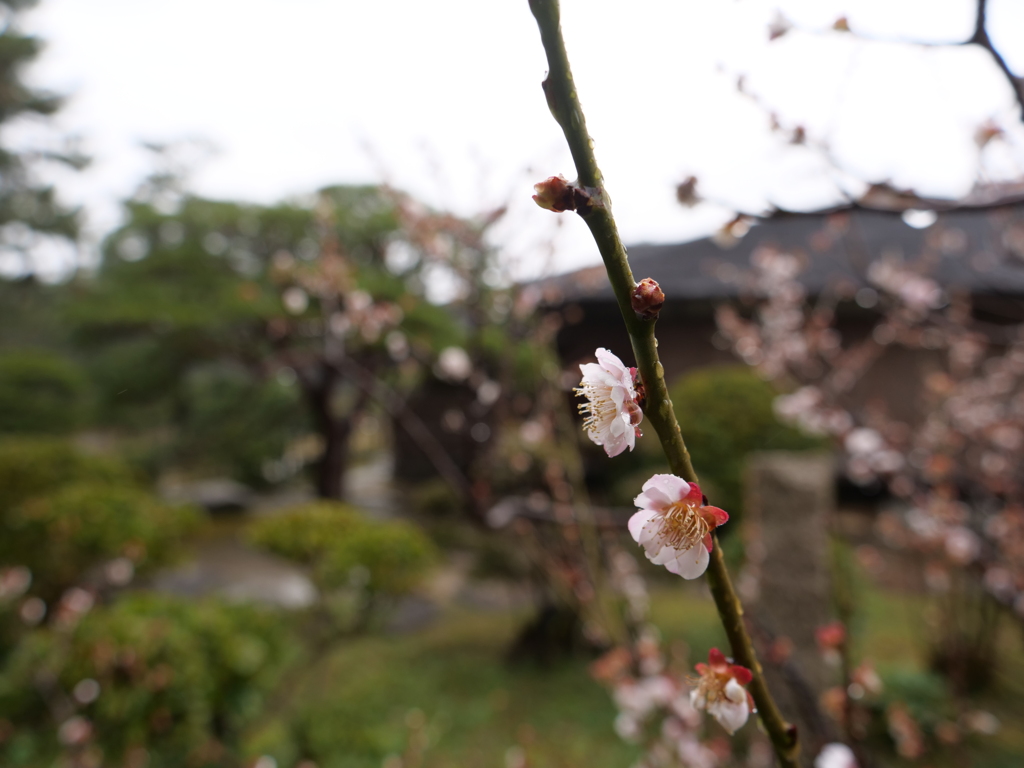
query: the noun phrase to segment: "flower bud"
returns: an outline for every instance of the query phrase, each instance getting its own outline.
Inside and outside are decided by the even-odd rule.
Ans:
[[[665,300],[665,295],[657,282],[650,278],[644,278],[635,288],[631,296],[631,306],[641,320],[653,320],[657,318]]]
[[[575,195],[575,186],[567,181],[562,175],[549,177],[544,181],[534,185],[535,193],[533,200],[542,208],[556,212],[571,211],[576,210]]]

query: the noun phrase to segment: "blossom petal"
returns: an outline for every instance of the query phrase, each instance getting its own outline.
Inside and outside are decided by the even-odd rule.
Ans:
[[[663,565],[674,561],[685,553],[685,551],[678,550],[670,546],[662,546],[654,556],[649,558],[654,564]],[[677,571],[672,571],[677,573]]]
[[[662,547],[659,541],[664,519],[661,515],[654,514],[642,528],[636,541],[650,551],[647,553],[650,555],[651,551],[655,552]]]
[[[747,685],[752,681],[753,677],[751,670],[741,665],[731,665],[731,673],[736,682],[741,685]]]
[[[630,533],[634,540],[640,543],[640,537],[643,527],[653,518],[657,516],[657,512],[653,510],[642,509],[632,515],[628,523],[628,528]]]
[[[726,657],[717,647],[710,649],[708,657],[709,666],[713,668],[724,666],[728,664]]]
[[[645,496],[659,507],[663,507],[678,501],[689,492],[690,484],[686,481],[672,474],[656,474],[643,484],[641,495],[637,497],[636,504],[640,504],[639,499]]]
[[[699,542],[698,544],[687,550],[678,553],[672,567],[666,566],[669,570],[687,580],[698,578],[706,571],[709,561],[709,554],[703,543]]]
[[[726,698],[735,703],[746,702],[746,690],[737,682],[735,678],[731,678],[727,683],[724,689],[724,694]]]
[[[603,446],[607,455],[611,458],[622,453],[628,447],[631,451],[635,444],[635,435],[632,429],[618,435],[609,434],[605,438],[603,443],[593,440]]]
[[[743,703],[737,703],[726,700],[720,700],[714,704],[708,706],[707,710],[722,726],[730,735],[744,725],[749,716],[749,708],[744,697]]]
[[[703,506],[701,509],[701,513],[707,518],[711,518],[714,522],[714,527],[721,526],[729,520],[729,516],[728,513],[721,509],[713,506]]]
[[[685,495],[680,497],[680,499],[694,506],[700,506],[703,501],[703,494],[698,484],[695,483],[691,483],[688,490]]]

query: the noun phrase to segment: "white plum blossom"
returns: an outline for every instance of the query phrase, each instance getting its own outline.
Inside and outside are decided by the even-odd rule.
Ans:
[[[753,701],[744,686],[752,680],[752,674],[749,669],[740,665],[731,664],[717,648],[713,648],[709,651],[708,664],[699,663],[695,666],[700,676],[695,687],[690,694],[691,703],[695,708],[704,710],[714,717],[730,735],[744,725],[752,711],[756,711]]]
[[[814,768],[858,768],[856,760],[853,752],[847,745],[840,743],[830,743],[824,747],[815,759]]]
[[[628,527],[631,535],[644,549],[648,559],[685,579],[695,579],[703,574],[709,564],[709,554],[713,548],[711,532],[729,519],[728,513],[718,508],[708,505],[699,487],[671,474],[657,474],[645,483],[641,494],[634,500],[639,510],[629,520]]]
[[[627,368],[618,357],[606,349],[599,347],[596,351],[597,363],[580,364],[582,379],[580,386],[575,389],[576,394],[587,398],[587,402],[579,406],[579,411],[585,415],[584,428],[590,438],[595,444],[603,446],[609,457],[617,456],[627,448],[633,450],[643,414],[637,402],[637,393],[634,384],[635,369]]]

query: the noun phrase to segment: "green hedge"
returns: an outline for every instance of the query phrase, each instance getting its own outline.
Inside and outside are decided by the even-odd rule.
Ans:
[[[63,356],[40,350],[17,350],[0,354],[0,433],[19,433],[67,434],[82,426],[87,416],[89,393],[88,379],[77,365]]]
[[[742,475],[747,456],[752,452],[767,450],[803,450],[824,448],[824,443],[818,438],[808,436],[778,421],[772,407],[777,391],[771,384],[759,378],[753,370],[740,366],[706,368],[684,375],[671,386],[670,391],[676,415],[696,469],[707,489],[710,502],[736,515],[742,508]]]
[[[87,481],[63,487],[49,494],[28,499],[8,512],[5,518],[5,536],[0,548],[4,561],[27,566],[33,573],[32,593],[48,601],[76,583],[88,568],[113,559],[124,557],[131,561],[136,571],[145,571],[169,561],[176,552],[184,537],[198,526],[199,514],[194,508],[167,505],[141,489]]]
[[[0,674],[0,721],[11,724],[5,739],[0,737],[0,765],[37,768],[66,763],[59,727],[73,717],[84,718],[92,733],[78,749],[91,754],[95,765],[129,765],[146,755],[148,768],[243,766],[239,745],[243,729],[262,711],[265,697],[270,693],[289,657],[291,643],[278,614],[252,607],[137,595],[89,613],[70,631],[36,630],[21,643]]]
[[[434,545],[418,527],[405,521],[373,521],[354,508],[341,503],[321,501],[300,506],[257,522],[250,531],[250,540],[256,545],[310,567],[319,588],[328,597],[340,590],[358,591],[362,596],[355,620],[356,626],[364,626],[380,605],[409,592],[421,581],[438,556]]]

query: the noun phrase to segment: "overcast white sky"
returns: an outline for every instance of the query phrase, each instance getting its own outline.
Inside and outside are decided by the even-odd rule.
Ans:
[[[512,198],[517,204],[500,238],[533,271],[544,261],[535,248],[556,217],[530,204],[531,183],[551,174],[575,175],[559,129],[548,112],[539,85],[547,68],[527,0],[77,0],[43,0],[22,25],[49,43],[31,76],[34,83],[71,95],[58,126],[82,137],[95,162],[87,172],[61,182],[65,197],[86,205],[94,234],[117,224],[120,200],[130,193],[149,166],[138,142],[204,137],[220,149],[194,176],[193,187],[205,195],[269,202],[332,183],[390,181],[432,204],[470,213]],[[980,164],[973,131],[987,119],[1012,129],[1009,142],[990,144],[983,164],[990,178],[1024,176],[1024,134],[1010,89],[986,53],[974,46],[917,46],[905,42],[950,43],[971,36],[974,0],[563,0],[563,25],[579,91],[626,242],[677,241],[708,233],[726,218],[725,209],[710,204],[687,210],[675,203],[674,185],[694,173],[706,195],[753,209],[771,200],[791,208],[812,208],[835,200],[834,174],[812,154],[769,131],[767,111],[736,91],[736,76],[745,73],[747,88],[789,125],[804,124],[811,139],[826,139],[842,164],[867,179],[887,179],[927,195],[957,197],[971,188]],[[1024,72],[1024,0],[990,0],[989,31],[1016,72]],[[559,271],[598,260],[583,223],[570,217],[558,238]],[[798,28],[771,44],[766,29],[779,7]],[[829,30],[840,15],[868,39]],[[40,129],[22,127],[11,135],[30,142]]]

